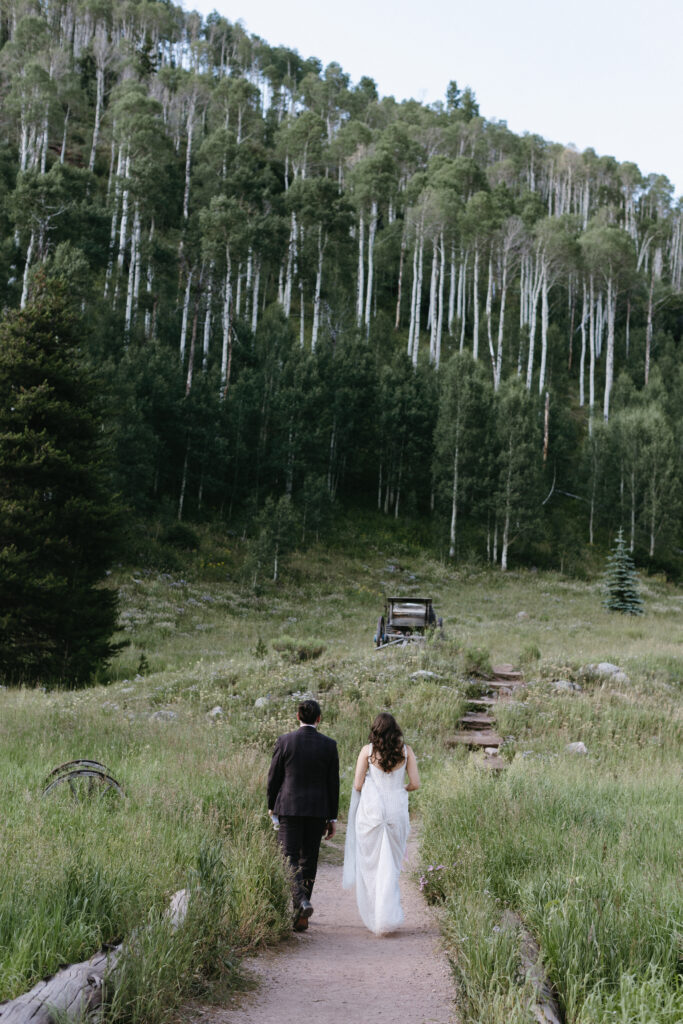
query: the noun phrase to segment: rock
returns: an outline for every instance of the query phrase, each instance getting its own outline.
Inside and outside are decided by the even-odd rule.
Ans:
[[[620,670],[612,675],[610,681],[616,684],[624,685],[628,685],[630,681],[628,676],[624,672]]]
[[[269,702],[270,698],[263,696],[256,699],[254,703],[254,708],[262,708],[266,706]]]
[[[529,618],[529,614],[525,611],[523,610],[518,612],[516,616],[517,620],[521,621],[525,620]]]
[[[576,741],[568,744],[565,749],[567,753],[583,755],[587,755],[588,751],[585,745],[582,741]]]
[[[170,710],[164,709],[155,712],[151,714],[150,719],[156,721],[169,721],[176,720],[178,717],[177,713]]]
[[[223,715],[223,710],[221,706],[217,705],[208,712],[208,716],[213,718],[217,718]]]
[[[126,686],[128,687],[124,687],[119,691],[122,693],[126,693],[133,692],[135,688],[131,686]]]
[[[580,685],[572,681],[561,679],[559,680],[555,680],[551,682],[551,686],[557,691],[581,692],[582,688]]]
[[[601,675],[606,675],[610,676],[614,675],[620,671],[619,667],[613,663],[605,662],[600,662],[595,667],[596,674]]]
[[[437,673],[427,670],[418,670],[410,675],[410,679],[414,681],[420,679],[437,679],[442,678]]]

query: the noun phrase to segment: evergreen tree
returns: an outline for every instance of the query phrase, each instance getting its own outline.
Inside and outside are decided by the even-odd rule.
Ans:
[[[616,543],[612,553],[608,556],[605,577],[606,596],[603,605],[611,610],[636,615],[643,614],[643,603],[638,590],[637,576],[633,562],[627,551],[622,528],[618,533]]]
[[[60,283],[43,284],[34,300],[22,312],[9,314],[0,325],[0,675],[6,683],[82,685],[115,650],[110,640],[116,624],[116,594],[99,586],[112,557],[118,509],[108,486],[101,419],[97,414],[95,381],[80,362],[78,347],[80,325],[68,309]]]

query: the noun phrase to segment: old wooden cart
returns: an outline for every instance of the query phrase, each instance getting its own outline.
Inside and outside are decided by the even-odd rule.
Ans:
[[[424,641],[429,631],[443,626],[443,621],[435,615],[431,598],[420,598],[412,597],[390,597],[386,599],[384,615],[380,616],[374,640],[378,649],[394,644],[399,645]]]

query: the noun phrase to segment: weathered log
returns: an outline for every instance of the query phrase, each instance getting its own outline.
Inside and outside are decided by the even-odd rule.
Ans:
[[[503,928],[510,931],[519,931],[521,935],[519,968],[522,979],[530,983],[533,993],[533,1002],[530,1007],[537,1024],[561,1024],[560,1010],[552,987],[544,971],[540,949],[535,939],[525,926],[523,920],[513,911],[505,910],[501,923]]]
[[[114,984],[114,971],[125,947],[124,942],[105,952],[99,952],[87,961],[64,968],[48,979],[39,982],[28,992],[11,1001],[0,1004],[0,1024],[62,1024],[67,1021],[81,1022],[85,1020],[94,1021],[99,1019],[105,984]],[[166,914],[174,931],[182,924],[186,916],[189,902],[189,891],[184,889],[174,893]]]

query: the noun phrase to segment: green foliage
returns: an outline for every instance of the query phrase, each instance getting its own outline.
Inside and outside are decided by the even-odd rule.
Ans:
[[[492,672],[491,658],[488,650],[478,647],[470,647],[465,650],[464,655],[464,663],[463,667],[466,675],[486,678],[491,676]]]
[[[627,551],[623,532],[620,528],[613,549],[607,560],[607,566],[604,579],[604,583],[606,594],[603,604],[610,610],[635,615],[643,614],[643,602],[640,596],[636,571],[633,561]]]
[[[0,668],[0,675],[9,683],[82,685],[116,651],[111,639],[116,620],[116,594],[100,585],[115,553],[119,514],[111,483],[98,408],[98,383],[84,367],[78,353],[79,323],[69,311],[59,285],[46,285],[24,311],[8,315],[0,325]]]

